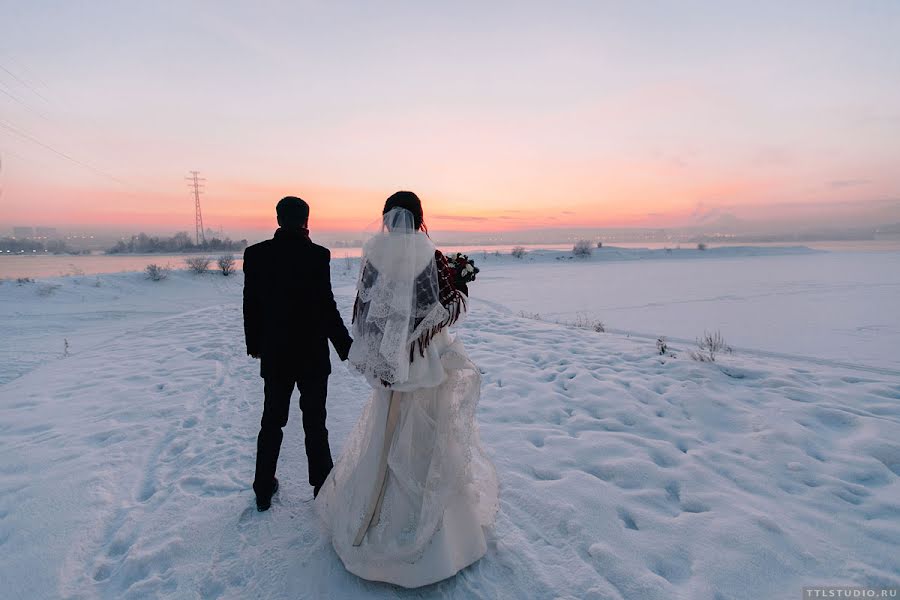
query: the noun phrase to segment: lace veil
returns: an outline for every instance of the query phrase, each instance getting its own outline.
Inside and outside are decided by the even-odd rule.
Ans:
[[[435,248],[428,236],[416,229],[412,212],[402,208],[395,208],[383,215],[382,229],[364,245],[358,287],[358,298],[354,309],[353,332],[354,342],[349,355],[349,362],[377,388],[405,382],[409,376],[412,344],[424,333],[444,322],[449,314],[440,302],[438,274],[435,258]]]

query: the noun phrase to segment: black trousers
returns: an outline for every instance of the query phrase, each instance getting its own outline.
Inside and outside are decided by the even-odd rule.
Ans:
[[[291,396],[295,383],[300,393],[299,405],[301,409],[309,474],[309,485],[317,486],[323,483],[333,466],[326,425],[326,402],[328,374],[295,378],[265,378],[265,402],[257,446],[256,472],[253,487],[257,495],[271,494],[283,436],[283,428],[288,421]]]

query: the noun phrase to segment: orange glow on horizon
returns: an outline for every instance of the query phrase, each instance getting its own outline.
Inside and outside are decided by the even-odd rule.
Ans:
[[[498,232],[539,229],[640,227],[661,228],[691,225],[729,210],[758,219],[775,218],[795,193],[784,180],[729,173],[719,176],[709,173],[701,177],[655,164],[620,164],[613,167],[557,164],[553,176],[527,177],[465,188],[448,185],[435,189],[412,185],[381,186],[370,189],[288,181],[274,183],[237,180],[220,180],[209,174],[202,203],[205,226],[226,231],[267,231],[276,228],[274,205],[284,195],[299,195],[311,204],[310,228],[322,232],[366,232],[377,226],[383,199],[398,189],[413,189],[423,200],[426,222],[433,231]],[[193,200],[186,187],[183,192],[167,180],[146,187],[168,190],[162,194],[149,191],[125,191],[114,186],[7,185],[3,191],[3,222],[8,225],[93,225],[130,230],[190,230],[193,226]],[[820,193],[792,204],[812,208],[824,202],[846,202],[853,190],[830,194]]]
[[[504,204],[515,208],[495,208],[485,201],[482,208],[459,207],[452,201],[422,194],[426,221],[431,229],[473,232],[508,232],[517,230],[592,227],[668,227],[688,224],[697,213],[698,197],[705,198],[711,206],[718,198],[749,197],[759,186],[743,183],[723,183],[674,193],[671,189],[638,191],[625,187],[604,193],[604,201],[595,205],[584,201],[566,206],[550,201],[533,200]],[[267,230],[277,227],[273,206],[283,195],[299,195],[311,204],[310,228],[320,231],[363,231],[377,225],[383,201],[391,192],[373,192],[311,186],[283,186],[249,185],[241,192],[232,190],[227,195],[209,194],[201,199],[205,223],[211,227],[246,230]],[[193,203],[186,194],[180,197],[146,193],[125,195],[112,189],[80,189],[46,193],[64,196],[65,205],[25,210],[3,210],[4,222],[55,225],[66,223],[106,226],[164,228],[175,230],[189,229],[193,224]],[[160,203],[180,210],[160,211]],[[755,212],[766,212],[763,205],[755,207]]]

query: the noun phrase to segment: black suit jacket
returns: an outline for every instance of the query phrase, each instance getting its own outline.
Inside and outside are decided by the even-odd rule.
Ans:
[[[337,309],[330,283],[330,251],[311,242],[307,236],[295,231],[278,229],[272,239],[250,246],[245,250],[243,268],[245,275],[243,306],[245,335],[248,354],[261,357],[261,376],[265,378],[296,378],[307,375],[328,375],[331,371],[328,343],[329,339],[342,360],[346,360],[352,340]]]

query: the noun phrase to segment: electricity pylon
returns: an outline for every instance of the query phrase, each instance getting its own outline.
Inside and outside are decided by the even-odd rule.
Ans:
[[[205,178],[199,178],[199,171],[190,171],[190,177],[186,177],[189,188],[192,188],[195,201],[195,217],[196,243],[199,247],[202,241],[205,245],[205,232],[202,219],[200,200],[200,195],[202,191],[202,182],[206,181]]]

